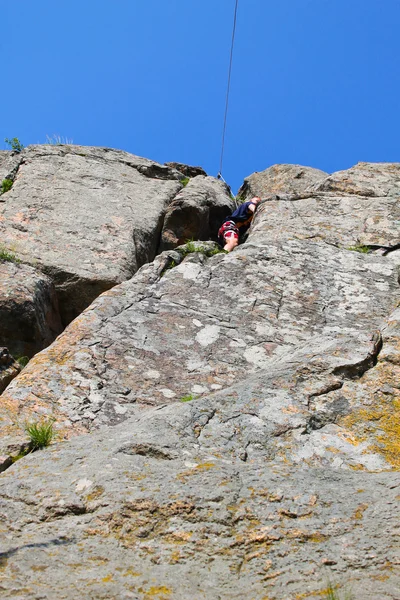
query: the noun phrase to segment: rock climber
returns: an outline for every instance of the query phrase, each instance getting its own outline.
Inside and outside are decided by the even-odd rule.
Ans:
[[[255,197],[248,201],[242,204],[229,216],[225,218],[218,232],[218,240],[227,252],[231,251],[239,244],[249,227],[257,207],[262,198],[258,197]]]

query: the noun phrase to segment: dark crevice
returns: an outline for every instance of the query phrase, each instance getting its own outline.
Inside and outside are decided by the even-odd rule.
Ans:
[[[317,392],[313,393],[308,396],[307,407],[310,408],[310,404],[313,398],[328,394],[333,391],[335,391],[342,388],[343,386],[343,381],[338,381],[330,383],[327,384]]]
[[[338,418],[348,415],[350,412],[350,408],[347,398],[341,397],[332,402],[326,410],[321,410],[314,414],[308,419],[302,434],[305,435],[317,430],[321,429],[327,425],[336,423]]]
[[[135,444],[129,444],[119,449],[117,453],[122,453],[126,455],[135,455],[144,456],[155,459],[160,460],[172,460],[178,458],[178,454],[170,448],[164,448],[158,447],[154,445],[146,443],[139,443]]]
[[[380,331],[376,331],[371,338],[372,344],[372,348],[365,358],[357,363],[339,366],[333,369],[332,374],[346,379],[358,379],[362,377],[365,372],[376,366],[379,354],[381,351],[383,344],[382,335]]]
[[[327,394],[342,387],[345,379],[352,380],[359,379],[369,370],[375,367],[377,363],[379,354],[383,346],[382,333],[378,330],[371,336],[372,348],[364,359],[356,363],[337,367],[333,369],[332,374],[341,377],[342,381],[334,382],[319,392],[309,396],[308,403],[308,408],[312,398]],[[309,434],[313,431],[320,429],[330,424],[334,424],[338,417],[342,417],[350,414],[350,408],[347,399],[343,397],[338,397],[324,410],[319,411],[309,417],[302,435]]]

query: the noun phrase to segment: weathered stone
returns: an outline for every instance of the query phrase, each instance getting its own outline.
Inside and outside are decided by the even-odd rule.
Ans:
[[[343,193],[347,196],[353,194],[364,197],[375,197],[400,196],[400,163],[365,163],[361,162],[350,169],[337,172],[329,176],[324,180],[315,184],[313,189],[317,191]]]
[[[7,345],[15,355],[30,357],[50,344],[62,330],[62,328],[54,286],[49,278],[27,265],[0,261],[0,342]]]
[[[216,241],[219,227],[224,218],[234,210],[234,202],[225,183],[211,177],[198,176],[188,182],[185,188],[180,191],[169,206],[166,212],[161,236],[160,251],[173,248],[191,239],[198,240],[207,240],[212,239]]]
[[[349,249],[356,250],[361,246],[389,246],[400,241],[400,205],[398,199],[400,187],[400,166],[390,164],[376,164],[368,165],[362,163],[349,171],[334,174],[316,186],[314,191],[310,189],[303,192],[280,193],[278,197],[274,196],[274,187],[264,190],[268,197],[259,208],[254,219],[252,238],[254,244],[267,244],[286,239],[322,240],[329,244]],[[357,190],[366,195],[358,195]],[[368,181],[368,190],[364,181]],[[392,178],[388,180],[391,172]]]
[[[9,178],[12,180],[14,179],[15,173],[21,160],[20,154],[15,152],[0,150],[0,184],[4,179]],[[5,201],[5,196],[0,196],[0,202]]]
[[[199,176],[200,175],[207,176],[207,174],[202,167],[196,166],[192,166],[181,163],[175,162],[166,162],[165,165],[174,169],[180,172],[185,176],[190,178]]]
[[[0,495],[2,566],[1,591],[4,599],[26,596],[64,599],[81,596],[89,599],[130,598],[220,599],[325,597],[329,580],[339,587],[340,598],[351,591],[354,598],[396,600],[399,585],[396,499],[399,493],[400,476],[392,473],[372,473],[292,467],[283,462],[268,460],[268,453],[260,450],[245,462],[230,451],[235,441],[229,430],[240,432],[243,423],[256,434],[261,417],[249,399],[240,406],[231,395],[213,398],[152,410],[111,429],[77,439],[25,457],[2,475],[2,491]],[[265,438],[266,447],[274,437]]]
[[[263,198],[270,195],[283,193],[287,195],[299,194],[304,192],[313,185],[324,180],[329,174],[314,168],[288,164],[279,164],[271,167],[261,172],[254,173],[245,179],[243,184],[238,193],[238,196],[245,200],[255,196],[259,196]]]
[[[180,181],[182,174],[171,168],[121,151],[99,148],[45,145],[29,147],[18,155],[19,166],[12,189],[1,198],[6,200],[0,207],[0,237],[5,246],[14,248],[22,261],[38,266],[52,278],[57,288],[61,312],[65,323],[71,321],[103,291],[128,278],[144,263],[153,259],[157,249],[165,209],[182,187]]]

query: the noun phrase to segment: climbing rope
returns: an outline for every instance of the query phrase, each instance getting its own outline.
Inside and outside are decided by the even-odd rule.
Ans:
[[[222,138],[221,150],[219,171],[217,177],[225,181],[222,176],[222,171],[224,154],[225,144],[225,139],[227,120],[229,102],[230,88],[232,67],[236,28],[237,17],[238,5],[239,0],[236,0],[235,7],[234,15],[232,36],[231,45],[229,66],[228,73],[228,77],[226,97],[225,109]]]

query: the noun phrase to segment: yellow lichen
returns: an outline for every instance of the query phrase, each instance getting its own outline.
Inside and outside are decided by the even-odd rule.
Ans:
[[[142,588],[138,588],[138,591],[144,594],[145,600],[149,600],[153,598],[157,598],[160,600],[168,600],[171,596],[172,590],[164,586],[151,586],[147,591]]]
[[[368,507],[368,505],[366,504],[360,504],[354,513],[353,516],[353,518],[357,520],[361,520],[365,511]]]
[[[363,441],[368,437],[370,441],[369,450],[379,454],[384,457],[387,463],[396,469],[400,469],[400,398],[393,397],[381,396],[378,403],[372,407],[355,410],[352,414],[342,419],[339,424],[348,428],[358,430],[356,436]],[[361,428],[362,432],[358,433]]]

